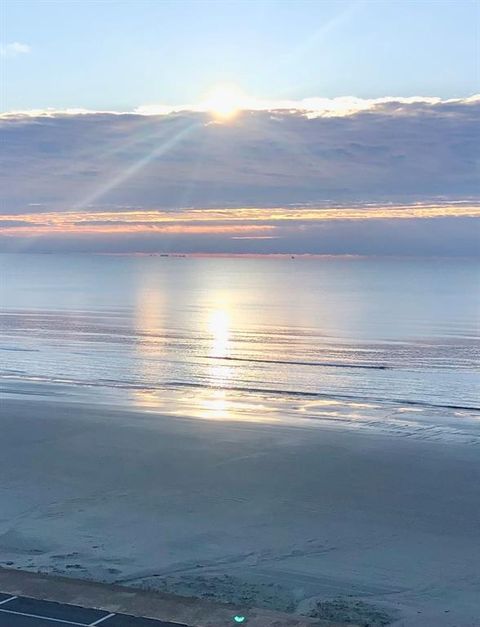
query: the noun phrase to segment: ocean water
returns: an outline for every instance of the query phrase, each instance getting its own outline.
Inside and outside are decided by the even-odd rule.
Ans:
[[[0,387],[3,395],[63,397],[78,401],[155,409],[171,415],[227,420],[276,421],[341,421],[382,424],[395,418],[399,427],[418,414],[429,416],[430,424],[448,414],[453,421],[477,417],[480,406],[478,373],[480,349],[479,316],[480,307],[479,264],[475,260],[359,258],[221,258],[91,255],[17,255],[0,255]]]

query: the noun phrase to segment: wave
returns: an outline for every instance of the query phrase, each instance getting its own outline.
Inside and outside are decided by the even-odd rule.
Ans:
[[[30,349],[18,347],[6,347],[0,346],[0,351],[19,352],[39,352],[39,349]]]
[[[384,398],[368,396],[329,394],[328,393],[312,392],[293,390],[283,390],[272,388],[246,388],[239,386],[215,386],[207,384],[188,382],[169,382],[165,385],[168,387],[202,388],[207,389],[256,393],[259,394],[285,396],[308,398],[318,398],[362,402],[375,402],[387,404],[394,404],[445,409],[476,411],[480,411],[480,406],[473,406],[465,405],[432,403],[427,401],[390,398]]]
[[[202,356],[202,358],[207,359],[227,361],[244,362],[287,365],[312,366],[319,367],[344,368],[355,369],[384,370],[392,369],[390,366],[380,365],[356,364],[335,362],[317,362],[307,361],[285,360],[274,360],[254,358],[228,357],[230,356],[221,357],[213,356]]]
[[[20,372],[3,370],[0,374],[0,380],[14,380],[25,383],[41,383],[49,385],[66,385],[87,388],[108,388],[124,390],[134,390],[152,392],[159,392],[163,389],[187,388],[196,389],[228,391],[246,394],[255,394],[288,398],[325,399],[359,403],[372,402],[388,405],[402,405],[412,407],[417,407],[471,411],[480,412],[480,406],[452,403],[436,403],[424,400],[413,400],[401,398],[387,398],[364,395],[330,393],[272,388],[234,386],[182,381],[166,381],[161,385],[150,385],[139,382],[114,379],[99,378],[94,381],[72,379],[61,377],[51,377],[39,375],[33,376],[22,376]]]

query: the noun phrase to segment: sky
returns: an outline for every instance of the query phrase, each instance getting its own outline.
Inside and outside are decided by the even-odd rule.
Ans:
[[[233,1],[36,1],[5,0],[0,12],[0,130],[1,134],[0,250],[142,252],[472,255],[478,250],[479,140],[479,3],[468,0],[442,1]]]

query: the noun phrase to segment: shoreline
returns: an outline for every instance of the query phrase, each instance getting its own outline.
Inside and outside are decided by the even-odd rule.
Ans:
[[[111,387],[101,382],[78,382],[58,379],[54,382],[37,378],[28,381],[13,375],[0,377],[0,394],[12,401],[69,403],[92,412],[100,408],[104,411],[138,414],[156,414],[175,420],[218,422],[222,424],[250,424],[292,428],[344,430],[357,432],[362,431],[374,434],[456,442],[480,446],[480,410],[476,407],[454,405],[437,405],[427,402],[374,398],[322,393],[294,392],[246,388],[200,386],[195,384],[173,384],[160,389],[136,386]]]

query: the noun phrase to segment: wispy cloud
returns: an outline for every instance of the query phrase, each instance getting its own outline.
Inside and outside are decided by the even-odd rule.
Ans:
[[[312,206],[292,207],[255,207],[220,209],[184,209],[172,211],[151,210],[95,211],[62,211],[42,213],[24,213],[20,221],[18,214],[4,215],[0,221],[0,233],[3,227],[21,233],[31,232],[32,234],[60,232],[68,233],[147,232],[216,232],[231,233],[243,230],[251,231],[283,228],[290,225],[300,228],[308,228],[309,225],[337,221],[403,220],[464,217],[480,218],[480,206],[465,201],[455,203],[439,202],[435,204],[419,203],[404,205],[333,206],[317,207]]]
[[[0,57],[15,57],[23,54],[27,54],[31,52],[31,48],[28,44],[17,42],[11,42],[13,43],[0,44]]]
[[[17,214],[6,215],[0,222],[0,246],[7,250],[20,248],[31,250],[70,250],[129,252],[161,251],[214,253],[242,252],[267,253],[390,254],[442,254],[475,255],[477,237],[473,220],[480,218],[480,206],[466,202],[438,203],[433,205],[417,203],[397,206],[374,205],[307,207],[204,209],[186,209],[178,211],[141,210],[107,211],[64,211],[22,214],[20,221]]]

